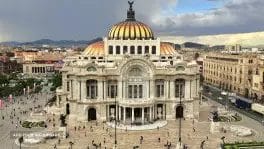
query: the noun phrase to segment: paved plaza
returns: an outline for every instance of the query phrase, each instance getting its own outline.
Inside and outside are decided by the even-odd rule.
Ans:
[[[264,127],[257,122],[242,115],[242,121],[229,123],[225,125],[242,125],[253,129],[254,135],[249,137],[239,137],[230,132],[222,133],[224,132],[214,133],[215,134],[210,133],[210,123],[208,120],[208,115],[212,108],[216,106],[220,106],[219,104],[212,101],[204,103],[200,106],[200,116],[199,120],[182,120],[182,141],[189,149],[199,149],[202,141],[205,140],[204,149],[210,149],[219,148],[220,143],[222,142],[221,137],[225,136],[225,142],[246,141],[254,141],[252,140],[261,141],[264,137]],[[40,149],[44,148],[53,149],[56,143],[56,148],[61,149],[66,149],[70,148],[69,142],[73,142],[72,149],[90,149],[97,148],[93,144],[100,146],[104,149],[108,149],[113,148],[114,142],[114,129],[105,123],[100,123],[95,121],[91,122],[76,123],[76,125],[68,126],[69,136],[67,139],[59,139],[48,140],[44,143],[31,146],[26,145],[22,145],[22,148]],[[144,130],[132,131],[128,129],[117,129],[117,146],[122,149],[127,148],[133,148],[133,145],[143,149],[158,149],[167,148],[166,144],[171,144],[171,148],[175,148],[176,143],[178,142],[179,128],[179,120],[167,121],[167,123],[164,127],[158,128],[154,128],[151,130]],[[16,127],[17,120],[13,120],[13,125],[11,120],[9,117],[5,117],[5,121],[1,120],[0,126],[2,147],[7,149],[12,148],[19,148],[9,136],[11,130],[43,131],[43,129],[31,129],[21,128],[21,126]],[[0,114],[5,115],[11,113],[12,109],[20,107],[20,110],[28,110],[34,106],[44,104],[46,95],[36,95],[27,100],[25,96],[20,99],[27,101],[23,104],[16,102],[12,105],[8,105],[10,106]],[[47,121],[48,127],[46,130],[58,131],[59,122],[59,115],[48,114],[47,118],[51,121]],[[18,114],[20,119],[21,120],[26,120],[30,114]],[[37,100],[33,103],[35,97],[43,100]]]

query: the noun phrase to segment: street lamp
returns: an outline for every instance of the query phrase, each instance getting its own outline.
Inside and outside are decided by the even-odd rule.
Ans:
[[[183,88],[181,87],[183,87],[183,83],[181,83],[179,84],[180,88],[179,86],[179,91],[180,101],[179,105],[182,109],[182,92]],[[181,147],[182,140],[181,139],[181,122],[182,116],[178,117],[180,118],[179,121],[179,141],[178,139],[180,147]]]
[[[114,148],[116,149],[117,147],[117,134],[116,130],[117,120],[117,105],[116,96],[116,92],[117,92],[115,88],[111,88],[114,90],[115,104],[115,138],[114,145],[115,143]]]

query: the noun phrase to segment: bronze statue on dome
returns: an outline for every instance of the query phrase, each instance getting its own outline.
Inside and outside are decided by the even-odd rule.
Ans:
[[[132,1],[128,1],[129,7],[130,5],[130,10],[132,10],[134,2],[135,1],[130,2]]]

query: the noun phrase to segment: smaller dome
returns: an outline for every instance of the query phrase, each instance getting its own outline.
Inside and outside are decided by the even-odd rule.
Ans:
[[[103,41],[99,41],[94,43],[93,43],[88,46],[83,52],[82,55],[97,56],[103,56],[105,54],[104,49],[104,43]]]
[[[160,54],[163,55],[172,55],[176,54],[176,52],[173,46],[169,43],[167,43],[161,42],[160,45]]]

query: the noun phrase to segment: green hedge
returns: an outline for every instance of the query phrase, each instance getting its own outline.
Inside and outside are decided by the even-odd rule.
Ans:
[[[228,143],[224,145],[224,149],[240,149],[242,147],[262,147],[262,145],[264,149],[264,142],[258,142],[254,141],[252,142],[242,142]]]
[[[46,125],[44,121],[37,122],[33,122],[25,121],[22,123],[22,127],[27,128],[41,127],[46,127]]]

